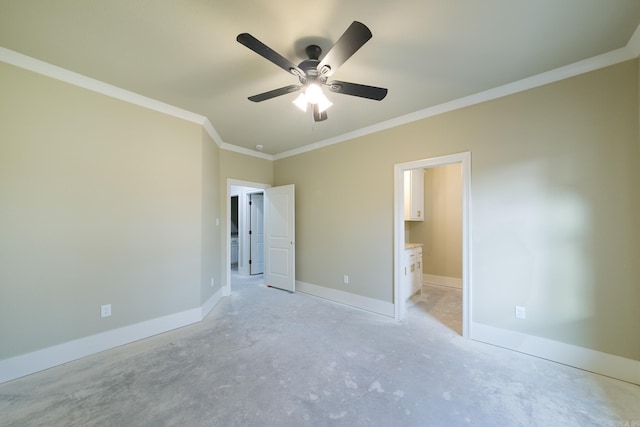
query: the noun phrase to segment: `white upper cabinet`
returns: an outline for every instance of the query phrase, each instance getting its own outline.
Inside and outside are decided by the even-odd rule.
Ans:
[[[405,221],[424,221],[424,171],[423,169],[404,171],[404,217]]]

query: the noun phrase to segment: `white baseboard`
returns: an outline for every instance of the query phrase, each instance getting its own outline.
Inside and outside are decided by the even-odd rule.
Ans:
[[[316,285],[299,281],[296,281],[296,291],[309,294],[336,302],[351,306],[390,317],[394,317],[394,304],[371,298],[339,290]]]
[[[222,299],[225,287],[220,287],[201,307],[201,315],[200,320],[204,319],[220,300]]]
[[[484,342],[567,365],[632,383],[640,385],[640,361],[613,355],[573,345],[495,327],[473,322],[471,330],[471,339]]]
[[[195,308],[107,331],[10,358],[0,361],[0,383],[8,381],[107,350],[201,321],[222,298],[222,289],[220,289],[200,307]]]
[[[423,283],[435,284],[435,285],[451,287],[462,289],[462,283],[463,283],[461,278],[457,278],[427,274],[423,274]]]

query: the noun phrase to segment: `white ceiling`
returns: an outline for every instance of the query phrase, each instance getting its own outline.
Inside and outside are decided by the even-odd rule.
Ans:
[[[0,0],[0,46],[207,117],[224,142],[250,149],[261,143],[266,154],[277,154],[338,136],[388,120],[590,58],[625,46],[640,23],[640,1],[636,0],[365,0],[272,0],[268,1],[218,0],[130,0],[84,1]],[[369,26],[374,37],[334,74],[335,79],[389,88],[389,95],[381,102],[331,93],[327,96],[335,103],[328,111],[329,120],[317,123],[291,103],[295,93],[260,103],[249,102],[246,97],[298,82],[295,78],[235,41],[237,34],[248,32],[296,64],[304,58],[304,47],[314,42],[327,51],[354,19]]]

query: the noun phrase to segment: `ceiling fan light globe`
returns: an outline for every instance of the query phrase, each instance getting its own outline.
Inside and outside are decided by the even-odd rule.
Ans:
[[[323,93],[319,98],[317,104],[318,104],[318,108],[319,114],[323,112],[333,105],[333,104]]]
[[[300,93],[300,94],[293,102],[298,108],[304,112],[306,113],[308,101],[307,103],[307,97],[304,93]]]
[[[324,95],[321,88],[316,84],[313,83],[309,85],[305,91],[306,98],[308,102],[312,104],[316,104],[320,98],[324,96]]]

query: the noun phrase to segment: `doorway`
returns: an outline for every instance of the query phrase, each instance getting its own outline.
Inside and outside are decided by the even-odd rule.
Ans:
[[[470,218],[469,214],[470,206],[470,153],[466,152],[441,157],[419,160],[395,165],[395,182],[394,199],[395,203],[394,216],[394,263],[395,267],[394,304],[396,319],[403,319],[407,313],[406,301],[409,295],[405,295],[406,291],[402,285],[405,281],[403,264],[405,257],[405,246],[407,229],[405,227],[405,194],[404,179],[405,171],[419,170],[459,164],[462,177],[461,183],[462,203],[462,278],[461,284],[462,292],[462,336],[471,337],[471,295],[470,272],[470,235],[469,230]]]
[[[227,256],[225,261],[226,269],[226,282],[223,293],[226,297],[231,294],[232,281],[245,280],[251,278],[257,279],[261,276],[264,263],[263,256],[264,251],[263,244],[264,223],[263,214],[263,202],[262,198],[264,190],[270,187],[268,184],[228,179],[226,196],[227,206],[226,236]]]
[[[263,203],[263,190],[255,187],[232,185],[230,189],[231,193],[230,201],[231,205],[230,212],[230,248],[231,270],[244,277],[263,273],[264,257],[264,226]]]
[[[232,278],[260,277],[264,275],[265,285],[295,292],[295,188],[293,184],[276,187],[272,187],[267,184],[227,179],[226,204],[226,258],[224,262],[226,273],[226,279],[223,288],[223,296],[231,295]],[[234,196],[238,196],[238,269],[232,276],[231,261],[232,200]],[[255,228],[257,236],[253,244],[254,250],[264,273],[257,272],[252,276],[248,261],[250,257],[250,235],[255,233],[248,233],[251,218],[255,218]],[[252,205],[242,201],[251,199]],[[254,215],[249,214],[254,208]]]
[[[232,271],[238,271],[239,249],[238,235],[239,233],[239,215],[238,211],[239,203],[239,195],[232,195],[230,203],[231,203],[230,224],[230,267]]]

